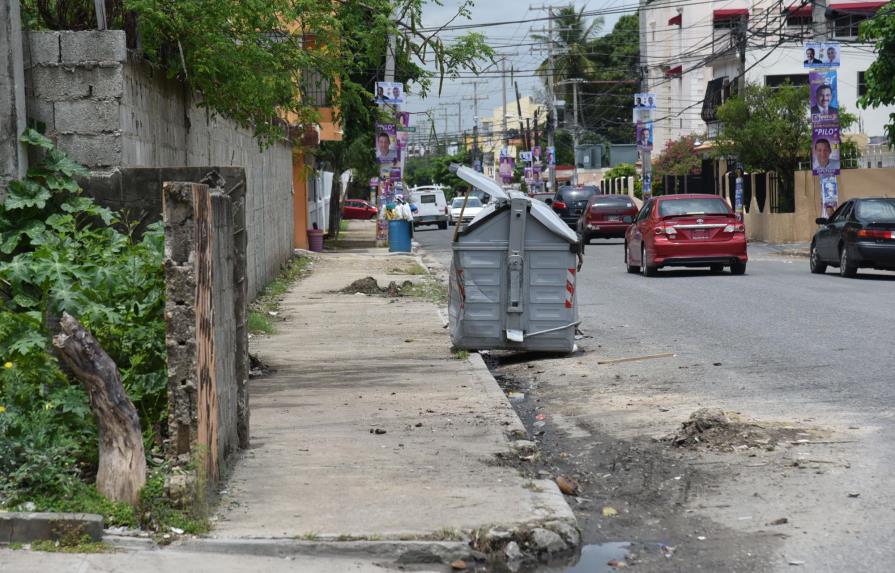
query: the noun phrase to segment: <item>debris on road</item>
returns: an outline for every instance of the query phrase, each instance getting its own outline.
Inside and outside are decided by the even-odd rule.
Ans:
[[[784,517],[782,517],[769,522],[768,526],[769,525],[773,526],[787,524],[788,522],[788,518]]]
[[[608,518],[614,517],[618,515],[618,511],[614,508],[609,506],[606,506],[602,508],[602,513],[603,517]]]
[[[563,494],[573,496],[578,495],[580,490],[580,486],[576,480],[564,475],[560,475],[554,480],[560,490]]]
[[[602,365],[614,364],[627,362],[647,360],[653,359],[674,357],[675,353],[660,353],[662,354],[657,354],[633,357],[601,360],[596,363]]]
[[[465,570],[467,569],[467,565],[465,561],[459,559],[454,561],[451,564],[452,569],[457,570]]]
[[[819,431],[794,428],[790,425],[784,426],[767,423],[760,424],[745,421],[734,413],[726,413],[718,408],[702,408],[693,412],[687,421],[682,423],[680,431],[665,437],[664,440],[677,447],[716,449],[723,451],[736,451],[756,448],[760,449],[773,450],[780,444],[789,442],[797,435],[819,435]]]

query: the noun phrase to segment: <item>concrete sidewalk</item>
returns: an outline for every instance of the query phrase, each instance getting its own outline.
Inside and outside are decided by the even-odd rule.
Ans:
[[[541,527],[560,533],[570,548],[578,542],[574,516],[553,481],[523,479],[516,470],[498,463],[497,454],[507,454],[526,433],[514,411],[477,354],[462,360],[450,355],[450,339],[434,303],[408,297],[392,298],[337,293],[357,279],[373,276],[383,288],[391,281],[422,283],[433,280],[428,275],[406,274],[418,260],[412,255],[389,255],[385,249],[327,252],[318,257],[312,274],[292,287],[281,306],[276,335],[252,338],[251,349],[273,372],[251,382],[251,449],[237,460],[222,497],[212,537],[218,542],[246,540],[466,540],[471,532],[499,526],[514,532],[521,541],[529,538],[532,528]],[[357,245],[358,235],[372,237],[372,223],[352,223],[348,239]]]

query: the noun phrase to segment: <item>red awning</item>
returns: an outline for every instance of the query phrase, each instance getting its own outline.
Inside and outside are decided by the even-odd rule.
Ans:
[[[682,24],[682,14],[677,14],[677,15],[669,19],[668,24],[669,26],[674,25],[681,26]]]
[[[713,15],[713,20],[723,20],[735,18],[743,16],[748,16],[748,8],[738,8],[736,9],[724,9],[714,10]]]
[[[851,11],[858,12],[876,12],[881,7],[888,3],[887,2],[881,1],[873,1],[871,2],[851,2],[833,3],[829,5],[829,8],[838,11],[843,11],[847,12]]]
[[[802,6],[800,0],[791,4],[786,10],[786,16],[797,16],[810,17],[812,14],[812,5],[810,2]]]
[[[678,77],[682,75],[682,66],[678,65],[667,70],[665,74],[668,78],[674,77]]]

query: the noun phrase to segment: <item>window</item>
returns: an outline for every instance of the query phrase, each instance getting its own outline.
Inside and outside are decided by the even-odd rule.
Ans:
[[[765,85],[768,87],[778,87],[787,83],[795,86],[802,85],[808,85],[808,74],[782,74],[780,75],[771,75],[765,76]]]
[[[420,203],[423,204],[432,204],[436,203],[436,196],[433,194],[427,194],[425,195],[421,195],[420,198]]]
[[[863,200],[857,203],[856,215],[858,219],[876,222],[895,222],[895,200],[891,199],[872,199],[870,200]]]
[[[867,87],[865,77],[865,71],[859,71],[858,73],[857,88],[858,96],[862,96],[866,95]]]
[[[737,17],[723,18],[714,20],[714,30],[730,30],[735,29],[739,26],[740,18],[738,15]]]
[[[839,14],[834,21],[834,37],[839,38],[855,38],[858,36],[860,24],[869,17],[865,14]]]

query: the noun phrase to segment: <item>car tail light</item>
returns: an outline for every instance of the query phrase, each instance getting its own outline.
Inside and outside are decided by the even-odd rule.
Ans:
[[[552,206],[554,210],[566,209],[568,207],[567,206],[564,202],[560,201],[554,201]]]
[[[444,209],[444,214],[447,215],[449,214],[449,210],[447,206]]]
[[[744,224],[730,224],[725,227],[724,230],[725,233],[744,233],[745,229]]]
[[[671,237],[676,237],[677,232],[674,226],[657,226],[655,229],[655,235],[661,235],[665,234]]]
[[[857,236],[862,238],[885,239],[895,239],[895,231],[874,229],[861,229],[857,231]]]

